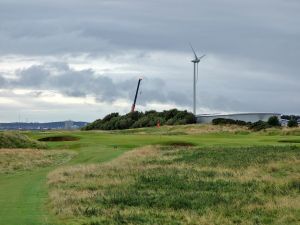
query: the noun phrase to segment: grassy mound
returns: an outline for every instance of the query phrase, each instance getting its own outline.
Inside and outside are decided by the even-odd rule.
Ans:
[[[46,148],[46,145],[43,144],[31,139],[25,135],[15,132],[3,132],[5,133],[0,133],[0,148],[36,148],[34,149],[41,148]]]
[[[111,163],[104,164],[75,166],[58,169],[49,175],[50,196],[53,213],[73,224],[198,224],[297,224],[300,219],[300,184],[299,180],[300,164],[300,148],[293,146],[232,147],[212,147],[206,148],[165,146],[160,149],[149,147],[126,153]]]

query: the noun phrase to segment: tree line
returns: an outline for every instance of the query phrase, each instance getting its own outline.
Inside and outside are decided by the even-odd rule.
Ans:
[[[175,109],[170,109],[172,110],[167,110],[160,112],[153,110],[142,112],[135,111],[124,115],[120,115],[119,113],[112,113],[107,115],[103,118],[95,121],[82,128],[82,130],[120,130],[133,128],[152,127],[159,125],[178,125],[191,124],[196,123],[196,117],[191,113],[186,110],[182,111]]]
[[[212,124],[215,125],[220,125],[231,124],[243,126],[247,126],[248,128],[252,130],[257,131],[273,127],[281,127],[281,124],[278,117],[276,116],[271,116],[268,120],[267,122],[259,120],[260,121],[254,122],[247,122],[239,120],[228,119],[224,118],[217,118],[213,120],[212,119]],[[289,126],[287,127],[296,127],[298,126],[297,119],[296,121],[295,117],[290,117],[290,119],[287,125]]]

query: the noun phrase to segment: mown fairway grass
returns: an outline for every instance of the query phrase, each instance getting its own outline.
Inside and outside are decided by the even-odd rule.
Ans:
[[[200,132],[201,128],[195,126],[178,128],[146,129],[108,133],[100,132],[52,132],[46,133],[38,132],[26,133],[35,139],[49,136],[66,135],[72,135],[80,138],[80,141],[70,142],[59,142],[47,143],[49,150],[54,149],[64,149],[76,152],[77,154],[74,158],[67,163],[65,169],[75,170],[86,167],[77,166],[82,165],[97,164],[109,161],[119,156],[123,153],[134,148],[138,148],[147,145],[167,145],[173,142],[184,142],[196,145],[194,150],[196,155],[199,147],[203,153],[208,146],[211,151],[218,148],[232,147],[253,146],[264,146],[268,145],[285,146],[290,145],[287,140],[293,140],[293,145],[299,145],[294,141],[299,139],[299,131],[286,131],[282,132],[277,130],[266,133],[250,133],[244,130],[226,129],[221,132],[216,133],[215,127],[211,132],[206,132],[207,126],[204,132]],[[13,174],[0,174],[0,225],[14,224],[18,225],[41,224],[85,224],[97,224],[101,219],[93,217],[101,210],[101,204],[105,208],[107,204],[112,206],[112,215],[117,216],[120,220],[114,220],[117,222],[125,222],[129,220],[123,212],[119,215],[114,214],[113,210],[123,206],[127,209],[127,205],[123,203],[125,198],[131,198],[135,196],[120,192],[119,199],[123,198],[122,203],[110,202],[103,203],[103,199],[91,199],[90,202],[84,203],[81,207],[86,208],[88,216],[80,214],[74,216],[72,212],[55,212],[60,207],[55,202],[53,196],[59,190],[65,189],[67,195],[73,190],[66,187],[56,188],[58,184],[50,182],[50,191],[46,184],[48,172],[53,171],[51,174],[61,171],[61,169],[54,171],[57,165],[44,168],[38,168],[32,171],[20,171]],[[155,223],[148,218],[157,214],[151,214],[144,216],[137,214],[139,211],[144,210],[144,205],[135,205],[137,211],[132,212],[133,218],[131,223]],[[145,185],[149,187],[141,188],[141,193],[156,190],[159,186],[152,186],[146,183],[146,179],[140,178],[136,184]],[[189,206],[185,209],[177,208],[173,217],[178,219],[178,215],[183,215],[179,211],[187,211],[191,218],[196,214]],[[152,210],[165,211],[170,211],[170,216],[174,212],[172,208],[162,204],[161,208],[154,204]],[[240,189],[226,189],[226,193],[241,195],[245,190],[243,184]],[[289,156],[282,162],[284,165],[292,162],[298,165],[300,163]],[[252,215],[251,213],[243,217],[243,221],[239,222],[240,214],[237,213],[237,224],[247,221]],[[291,223],[296,217],[298,211],[293,209],[294,213],[290,210],[286,212],[291,216]],[[255,214],[259,223],[262,218],[272,218],[272,214],[268,216],[259,214]],[[288,172],[291,177],[300,172],[294,168]],[[216,177],[229,182],[231,180],[217,173]],[[145,162],[150,168],[152,163],[156,165],[155,161],[149,161],[147,157]],[[129,194],[138,187],[129,182],[131,188],[128,193]],[[106,196],[114,195],[114,191],[122,190],[123,184]],[[166,167],[161,171],[168,171],[171,176],[174,171]],[[295,154],[300,151],[290,149],[287,154]],[[186,183],[185,176],[180,178],[178,183]],[[294,193],[297,188],[286,189],[290,194]],[[158,221],[176,221],[170,220],[166,217],[162,217]],[[102,220],[115,221],[108,217],[101,217]],[[156,172],[159,177],[161,172],[148,170],[149,173]],[[298,183],[295,182],[288,185],[297,187]],[[139,201],[144,196],[141,194],[136,197]],[[212,173],[213,168],[208,168],[208,174]],[[50,203],[47,194],[49,192],[52,200]],[[227,148],[223,150],[233,154],[231,150]],[[168,151],[159,150],[158,155]],[[282,196],[287,197],[286,202],[290,202],[290,196]],[[72,201],[66,208],[74,206]],[[189,171],[187,170],[187,174],[193,174],[193,170]],[[207,214],[212,219],[214,218],[213,214]],[[229,196],[228,202],[235,198]],[[222,189],[216,189],[217,191],[222,193]],[[153,204],[150,202],[145,201],[145,204]],[[91,208],[92,212],[89,212],[89,203]],[[278,140],[285,140],[284,142],[278,142]],[[85,183],[85,178],[80,181]],[[97,202],[97,207],[94,206],[96,200]],[[101,177],[97,177],[98,183]],[[168,189],[166,185],[161,187]],[[93,212],[93,206],[97,212]],[[186,161],[181,163],[189,164]],[[282,169],[279,169],[279,176]],[[159,163],[164,165],[164,161]],[[102,185],[106,185],[104,180]],[[77,187],[81,187],[81,182]],[[164,204],[169,204],[167,200]],[[285,177],[284,173],[281,177]],[[131,205],[128,209],[132,209]],[[200,214],[204,212],[200,210]],[[178,149],[174,153],[180,150]]]

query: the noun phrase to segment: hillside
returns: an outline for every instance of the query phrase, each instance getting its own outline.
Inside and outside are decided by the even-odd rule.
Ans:
[[[47,147],[43,144],[37,141],[31,139],[25,135],[15,132],[2,132],[4,133],[0,133],[0,148],[44,148]]]

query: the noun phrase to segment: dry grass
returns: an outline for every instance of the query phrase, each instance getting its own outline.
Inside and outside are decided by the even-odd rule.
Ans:
[[[204,125],[200,125],[186,126],[186,130],[185,128],[187,134],[200,134],[226,132],[232,133],[243,132],[249,132],[248,128],[246,126],[230,125],[216,125],[206,124]]]
[[[284,127],[282,130],[282,134],[285,135],[300,135],[300,127],[295,127],[291,128],[287,127]]]
[[[7,173],[11,173],[19,171],[26,171],[42,167],[47,167],[51,165],[58,164],[62,163],[69,160],[75,154],[69,151],[52,151],[32,149],[0,149],[0,174]]]
[[[250,163],[245,160],[245,166],[238,164],[233,166],[220,154],[222,150],[218,150],[218,154],[212,149],[182,148],[166,147],[162,148],[150,146],[128,152],[110,163],[64,167],[56,170],[49,174],[48,181],[50,188],[50,205],[52,212],[60,218],[73,224],[214,224],[297,224],[300,220],[300,188],[300,160],[299,149],[285,148],[271,149],[270,157],[261,161],[257,161],[252,152],[251,147],[237,152],[232,148],[232,160],[240,160],[247,157],[251,158]],[[265,148],[265,154],[269,154]]]
[[[199,134],[220,133],[224,132],[229,133],[240,133],[238,132],[246,133],[250,133],[250,132],[246,126],[230,125],[222,125],[202,124],[194,124],[190,125],[186,125],[170,126],[166,125],[159,128],[158,130],[156,127],[152,128],[141,128],[133,129],[118,131],[112,131],[112,133],[118,132],[125,133],[146,134],[160,134],[165,135],[163,134],[172,135],[178,135]]]

